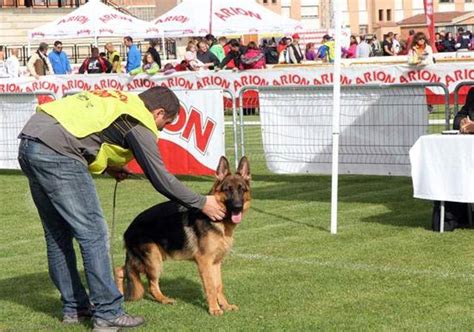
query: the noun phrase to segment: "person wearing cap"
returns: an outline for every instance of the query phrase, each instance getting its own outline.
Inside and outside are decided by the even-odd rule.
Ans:
[[[27,63],[27,68],[31,75],[37,79],[41,76],[49,75],[53,73],[53,69],[51,64],[47,55],[48,48],[48,44],[44,42],[41,42],[37,50],[30,58]]]
[[[50,60],[53,70],[54,74],[61,75],[69,74],[72,72],[69,60],[67,54],[63,50],[63,45],[61,41],[55,41],[53,51],[48,54],[48,59]]]
[[[175,94],[168,88],[155,86],[139,94],[108,90],[86,91],[38,106],[37,111],[26,124],[19,135],[21,139],[18,158],[21,168],[29,181],[30,190],[44,228],[50,277],[61,295],[64,323],[76,323],[92,317],[95,331],[115,331],[121,328],[138,326],[144,323],[144,318],[127,315],[123,309],[123,297],[115,285],[112,275],[107,227],[91,174],[107,173],[119,181],[125,179],[129,173],[125,166],[134,157],[149,180],[158,192],[190,209],[199,209],[214,221],[222,220],[226,211],[217,202],[214,196],[204,196],[191,191],[166,170],[157,147],[158,133],[168,124],[172,123],[179,112],[180,104]],[[77,267],[73,238],[77,240],[83,259],[84,269],[89,291],[83,286]]]
[[[300,62],[304,59],[304,55],[299,45],[299,42],[300,38],[299,34],[296,33],[292,35],[292,41],[287,48],[287,63],[294,64],[302,63]]]
[[[324,61],[326,62],[333,63],[334,62],[335,54],[335,45],[334,41],[331,36],[330,36],[326,34],[326,35],[323,36],[322,45],[319,47],[318,52],[318,58],[320,58]]]

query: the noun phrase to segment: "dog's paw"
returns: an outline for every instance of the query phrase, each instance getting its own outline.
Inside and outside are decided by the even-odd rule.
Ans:
[[[221,308],[225,311],[238,311],[239,309],[240,308],[236,305],[230,304],[226,304],[228,305],[221,305]]]
[[[209,313],[213,316],[222,316],[224,312],[223,310],[219,309],[209,309]]]
[[[166,297],[162,298],[164,299],[159,300],[160,303],[165,304],[170,304],[172,305],[176,303],[176,300],[172,298]]]

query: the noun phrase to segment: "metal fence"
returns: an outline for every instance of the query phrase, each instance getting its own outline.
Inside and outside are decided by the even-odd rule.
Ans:
[[[39,99],[56,99],[55,95],[48,91],[37,91],[39,92],[25,93],[0,93],[0,103],[2,111],[0,115],[0,169],[18,168],[17,160],[18,142],[19,144],[17,137],[25,124],[34,112]]]
[[[474,87],[474,81],[464,81],[466,82],[459,83],[455,88],[453,92],[454,106],[453,113],[456,114],[459,110],[459,104],[464,103],[464,100],[467,95],[470,88]]]
[[[243,88],[237,97],[231,90],[224,90],[225,127],[226,154],[235,164],[241,155],[247,155],[252,162],[254,174],[264,173],[299,174],[329,174],[331,169],[332,119],[332,86],[253,87],[249,86]],[[410,166],[408,156],[408,151],[420,135],[438,133],[450,127],[449,92],[444,84],[405,84],[403,85],[383,85],[343,86],[341,92],[340,174],[349,174],[409,175]],[[5,155],[11,144],[16,144],[16,135],[26,120],[22,117],[14,119],[14,124],[5,119],[13,114],[2,114],[0,152]],[[2,103],[7,102],[28,94],[15,95],[3,93],[0,97]],[[32,109],[20,104],[9,109],[12,113],[22,107],[29,116]],[[454,94],[455,101],[458,101],[457,93],[461,88],[474,82],[466,82],[459,85]],[[438,97],[437,104],[433,104],[429,96],[433,91]],[[55,96],[48,92],[39,92],[31,95],[48,95],[54,100]],[[454,109],[459,109],[456,103]]]
[[[342,174],[410,175],[409,150],[420,135],[440,132],[450,127],[449,92],[444,84],[422,84],[345,86],[341,87],[341,109],[339,170]],[[241,90],[238,101],[239,111],[239,149],[241,155],[247,155],[252,161],[253,171],[289,174],[331,174],[332,140],[332,86],[290,86],[274,87],[246,87]],[[445,102],[433,106],[430,96],[433,91]]]
[[[66,40],[63,44],[63,50],[67,55],[71,64],[81,64],[85,59],[91,55],[91,48],[95,45],[92,43],[68,43]],[[28,59],[28,46],[21,44],[14,44],[4,45],[0,44],[4,48],[6,57],[11,56],[13,49],[18,49],[19,51],[18,59],[23,66],[26,66]],[[115,38],[110,39],[102,38],[99,41],[99,52],[106,52],[104,47],[107,42],[111,41],[115,48],[120,54],[125,61],[128,50],[125,46],[122,41]],[[163,61],[166,53],[166,59],[176,59],[177,57],[176,43],[174,39],[165,38],[165,50],[160,49],[159,53]],[[149,47],[149,43],[145,41],[137,41],[136,44],[142,54],[146,53]],[[161,47],[162,44],[162,38],[154,38]],[[32,53],[36,51],[35,47],[31,48]],[[49,48],[53,48],[51,44]]]

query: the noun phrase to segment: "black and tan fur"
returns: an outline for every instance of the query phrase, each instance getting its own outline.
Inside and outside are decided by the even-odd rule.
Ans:
[[[140,279],[140,274],[145,273],[149,283],[149,291],[153,298],[164,304],[172,304],[174,300],[164,295],[160,290],[159,279],[162,268],[163,261],[168,258],[179,260],[191,260],[196,262],[203,284],[211,315],[222,315],[224,311],[237,310],[238,307],[229,303],[224,295],[221,268],[224,257],[231,249],[233,242],[233,233],[239,219],[250,207],[250,170],[248,160],[244,157],[240,160],[238,168],[235,174],[231,174],[228,160],[222,156],[216,171],[216,181],[213,186],[211,192],[221,204],[226,207],[226,216],[222,222],[212,222],[208,217],[198,210],[188,209],[174,202],[168,202],[156,205],[146,210],[136,217],[124,234],[126,254],[125,266],[116,269],[117,286],[124,295],[124,280],[126,284],[125,297],[129,300],[137,300],[143,297],[145,291]]]

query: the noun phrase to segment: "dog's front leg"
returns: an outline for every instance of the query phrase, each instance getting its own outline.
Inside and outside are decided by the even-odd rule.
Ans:
[[[223,310],[219,306],[217,298],[217,285],[215,276],[215,272],[213,268],[213,264],[212,260],[208,257],[199,257],[201,258],[196,258],[196,260],[201,278],[203,283],[204,290],[206,294],[207,299],[209,308],[209,313],[214,316],[219,316],[223,314]]]
[[[237,305],[229,304],[224,294],[224,291],[222,279],[222,274],[221,270],[222,262],[221,262],[214,264],[215,278],[216,276],[217,286],[217,294],[218,302],[220,306],[224,311],[228,311],[237,310],[239,309]]]

